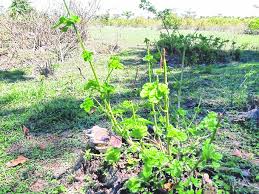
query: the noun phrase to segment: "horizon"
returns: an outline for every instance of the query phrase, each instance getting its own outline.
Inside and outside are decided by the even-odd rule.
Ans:
[[[223,0],[214,1],[210,0],[194,0],[196,1],[188,0],[183,0],[174,2],[170,0],[151,0],[149,1],[156,6],[158,10],[162,10],[168,8],[174,10],[178,14],[182,14],[188,11],[194,12],[198,16],[211,16],[244,17],[259,17],[259,9],[256,8],[255,5],[259,5],[259,0],[238,0],[240,1],[232,0],[227,1]],[[133,0],[121,3],[123,1],[115,0],[100,0],[100,8],[96,15],[101,14],[108,12],[112,14],[121,14],[125,11],[129,11],[133,12],[137,16],[142,16],[147,15],[147,12],[140,9],[139,6],[140,0]],[[47,11],[57,9],[62,4],[62,0],[29,0],[34,8],[41,11]],[[3,0],[0,2],[0,6],[3,6],[6,10],[10,5],[12,0]],[[76,0],[80,3],[86,5],[90,0]]]

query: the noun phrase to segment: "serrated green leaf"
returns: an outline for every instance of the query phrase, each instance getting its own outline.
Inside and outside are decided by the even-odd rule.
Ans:
[[[221,166],[220,163],[216,162],[213,161],[212,163],[212,167],[215,169],[217,169]]]
[[[88,148],[85,152],[84,156],[85,160],[89,161],[91,158],[91,150],[89,149]]]
[[[144,165],[144,167],[141,174],[145,179],[148,179],[152,174],[152,167],[148,165]]]
[[[60,17],[59,21],[54,25],[53,26],[52,28],[57,28],[61,25],[66,23],[67,19],[65,16],[61,16],[63,17]]]
[[[200,129],[207,129],[211,131],[213,131],[217,129],[218,124],[217,113],[213,112],[210,112],[202,121],[199,126]]]
[[[82,58],[83,58],[85,62],[89,62],[93,61],[93,52],[86,50],[84,50],[82,54]]]
[[[213,145],[209,143],[209,140],[206,140],[203,145],[202,150],[202,159],[206,161],[207,160],[211,158],[212,153],[214,150],[214,149]]]
[[[181,108],[177,109],[177,113],[180,115],[178,116],[185,117],[187,113],[187,111]]]
[[[126,186],[129,190],[131,193],[136,193],[140,192],[141,188],[141,181],[140,179],[136,177],[133,177],[131,178],[127,181],[125,185],[126,185]]]
[[[169,160],[167,156],[161,151],[156,148],[152,147],[151,148],[145,149],[144,148],[140,154],[140,157],[143,161],[145,166],[146,165],[152,167],[156,167],[161,168],[166,165],[168,164]]]
[[[151,62],[152,61],[154,57],[150,54],[148,55],[146,55],[143,59],[143,61]]]
[[[84,109],[86,112],[90,112],[91,109],[94,105],[94,103],[92,99],[90,98],[86,98],[82,104],[81,103],[80,108]]]
[[[110,58],[108,62],[108,67],[111,69],[123,69],[124,67],[122,63],[120,62],[120,58],[117,56],[114,56],[110,57]]]
[[[182,164],[181,162],[175,159],[175,160],[172,161],[169,167],[170,168],[165,169],[167,170],[165,171],[173,177],[180,177],[182,173],[183,169]]]
[[[67,32],[68,28],[77,23],[80,22],[80,18],[78,16],[74,15],[69,17],[62,16],[59,20],[53,27],[54,28],[60,27],[60,30],[63,32]]]
[[[147,136],[148,132],[147,126],[143,125],[145,126],[137,126],[133,128],[130,134],[130,136],[137,139],[141,139],[146,136]]]
[[[187,134],[184,132],[177,129],[172,126],[170,126],[167,131],[167,137],[169,138],[173,138],[179,141],[186,141],[187,139]]]
[[[122,106],[127,109],[131,109],[132,107],[132,101],[126,100],[127,101],[123,101]]]
[[[98,90],[99,86],[98,82],[95,80],[90,80],[84,85],[84,89],[87,90]]]
[[[152,83],[147,83],[143,85],[142,90],[140,94],[141,98],[146,98],[150,101],[149,102],[157,104],[155,103],[157,103],[164,98],[164,96],[168,94],[169,93],[169,89],[167,85],[163,83],[154,82]]]
[[[69,18],[70,22],[73,22],[71,23],[75,24],[80,22],[80,20],[79,16],[75,15],[73,15]]]
[[[100,93],[101,91],[101,96],[104,98],[109,98],[110,94],[114,93],[115,91],[115,87],[106,82],[102,85],[101,84],[101,89]]]
[[[113,164],[117,162],[117,160],[118,162],[121,156],[121,153],[119,149],[117,148],[109,148],[106,153],[105,155],[105,159],[109,164]]]

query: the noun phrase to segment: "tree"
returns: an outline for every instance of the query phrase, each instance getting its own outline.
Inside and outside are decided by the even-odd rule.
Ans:
[[[141,0],[140,5],[139,3],[139,8],[144,10],[148,11],[153,14],[159,19],[161,19],[164,30],[165,28],[167,32],[169,35],[169,30],[171,29],[175,31],[176,30],[180,27],[181,23],[181,19],[170,9],[166,9],[162,11],[158,11],[154,6],[155,5],[151,4],[149,0]]]
[[[32,10],[31,3],[29,1],[25,0],[13,0],[10,7],[9,8],[10,16],[13,17],[23,16],[31,12]]]
[[[181,24],[181,19],[174,13],[173,13],[171,9],[166,9],[164,10],[159,12],[158,14],[158,18],[160,18],[162,20],[163,26],[167,31],[170,29],[174,30],[178,30]]]
[[[124,11],[122,15],[123,16],[127,17],[125,18],[128,19],[129,19],[134,16],[134,13],[131,11]]]

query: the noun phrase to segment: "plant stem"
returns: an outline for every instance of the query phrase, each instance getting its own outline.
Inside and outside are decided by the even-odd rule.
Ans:
[[[181,107],[181,100],[182,90],[183,74],[184,69],[185,57],[186,49],[184,46],[182,59],[181,66],[181,72],[179,86],[177,97],[177,108],[180,109]],[[179,125],[180,119],[179,115],[177,113],[177,125]]]
[[[82,39],[82,37],[75,24],[72,25],[75,32],[81,48],[84,51],[86,51],[86,48]],[[92,71],[94,75],[94,77],[99,86],[100,86],[99,80],[97,75],[96,72],[94,65],[91,60],[89,63]],[[68,16],[71,16],[71,14],[67,4],[65,0],[63,0],[66,10],[68,14]]]
[[[105,82],[109,82],[110,77],[114,69],[111,69],[108,73],[107,78],[106,76]]]
[[[102,99],[105,107],[106,111],[105,111],[108,117],[109,117],[113,124],[121,135],[122,131],[122,130],[117,121],[113,113],[110,103],[109,99]],[[73,24],[73,28],[75,32],[81,48],[83,51],[87,51],[86,47],[85,46],[80,33],[77,28],[75,24]],[[101,85],[99,81],[99,79],[97,75],[95,67],[92,61],[89,61],[90,66],[96,82],[97,82],[99,89],[100,92],[101,90]],[[71,15],[70,11],[65,0],[63,0],[68,16],[72,16]],[[132,141],[130,137],[127,141],[130,144],[132,144]],[[108,80],[109,78],[110,74],[109,76],[108,74]]]
[[[136,121],[136,114],[133,103],[131,104],[133,117],[134,121]]]
[[[151,84],[152,80],[152,62],[150,61],[148,61],[148,67],[149,81]],[[150,53],[150,46],[148,42],[146,43],[147,47],[147,54],[149,57]]]
[[[116,120],[114,115],[112,111],[112,109],[110,103],[107,99],[103,99],[105,107],[107,110],[108,115],[110,118],[113,124],[121,134],[122,130],[120,126],[118,124],[117,120]],[[76,33],[77,38],[79,42],[80,46],[83,51],[86,51],[86,48],[83,41],[80,33],[77,28],[75,24],[73,24],[73,28]],[[96,72],[94,65],[92,61],[89,61],[90,66],[94,76],[95,80],[97,83],[100,90],[101,86]],[[68,14],[68,16],[71,16],[71,14],[69,9],[65,0],[63,0],[64,4]]]
[[[178,110],[181,106],[181,97],[182,89],[183,75],[184,68],[185,58],[186,49],[184,47],[183,53],[181,65],[181,69],[180,82],[178,93]]]
[[[153,102],[152,104],[152,109],[154,116],[155,130],[158,130],[157,117],[157,113],[155,108],[155,104]],[[161,150],[164,151],[162,144],[162,143],[161,139],[159,135],[157,135],[158,141],[159,141],[159,145]]]
[[[169,108],[169,91],[167,95],[166,93],[164,97],[165,101],[165,106],[164,108],[166,120],[166,130],[168,130],[170,125]],[[168,80],[167,69],[167,65],[165,55],[165,49],[163,49],[162,54],[162,60],[164,72],[164,82],[167,86],[168,88]],[[170,156],[170,138],[167,138],[167,145],[168,153]]]

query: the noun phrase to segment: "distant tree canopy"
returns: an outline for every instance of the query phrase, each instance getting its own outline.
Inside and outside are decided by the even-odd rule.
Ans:
[[[9,12],[11,17],[14,17],[23,16],[31,12],[32,10],[32,8],[30,2],[26,0],[13,0],[10,7],[9,8]]]
[[[250,30],[256,31],[259,30],[259,18],[256,18],[250,22],[248,26]]]
[[[124,16],[128,19],[129,19],[134,16],[134,13],[131,11],[124,11],[122,15],[123,16]]]
[[[162,11],[158,11],[152,3],[148,0],[141,0],[139,6],[139,8],[147,11],[153,14],[159,19],[161,19],[164,29],[166,29],[168,33],[169,31],[169,29],[176,30],[180,27],[181,23],[181,21],[179,17],[170,9],[165,9]]]

